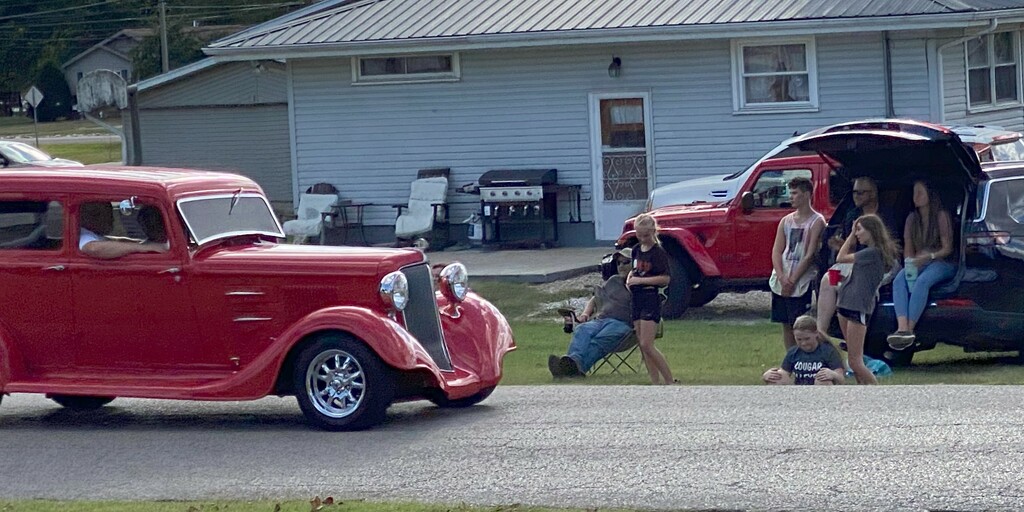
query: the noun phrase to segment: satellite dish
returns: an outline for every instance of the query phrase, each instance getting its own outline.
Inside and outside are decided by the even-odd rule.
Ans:
[[[127,83],[118,73],[105,69],[88,72],[78,82],[77,92],[78,108],[80,112],[89,113],[108,107],[115,107],[120,110],[127,108],[128,104]]]

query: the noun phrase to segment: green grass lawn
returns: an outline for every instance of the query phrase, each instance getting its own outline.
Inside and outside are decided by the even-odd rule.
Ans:
[[[59,121],[44,123],[38,123],[38,136],[51,136],[97,134],[105,135],[110,132],[86,119],[69,121]],[[21,136],[30,137],[35,136],[36,132],[32,118],[17,116],[19,117],[0,117],[0,137]],[[116,126],[121,124],[119,119],[107,119],[104,121]]]
[[[40,149],[55,157],[70,159],[87,164],[94,164],[116,162],[121,162],[121,143],[89,142],[91,143],[69,143],[41,144]]]
[[[665,322],[664,336],[655,343],[665,355],[676,377],[685,384],[698,385],[760,384],[760,377],[767,368],[779,365],[784,354],[780,327],[768,321],[749,323],[681,319]],[[545,318],[527,317],[541,303],[557,303],[573,296],[584,296],[586,291],[577,289],[548,295],[530,284],[480,282],[471,284],[477,292],[493,301],[511,321],[518,349],[506,357],[503,384],[649,384],[645,369],[641,368],[639,373],[622,376],[602,374],[581,379],[553,381],[547,368],[547,355],[565,353],[571,335],[562,332],[561,318],[554,311]],[[882,384],[1024,384],[1024,367],[1016,362],[1016,354],[996,353],[965,354],[959,347],[941,345],[935,349],[916,354],[911,368],[894,368],[894,375],[879,379]],[[635,354],[631,362],[640,362]]]

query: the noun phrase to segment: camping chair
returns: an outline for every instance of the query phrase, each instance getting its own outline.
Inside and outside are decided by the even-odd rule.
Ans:
[[[435,176],[415,179],[411,184],[408,204],[396,204],[391,206],[397,209],[397,214],[395,226],[395,237],[401,241],[410,241],[423,238],[437,247],[442,247],[447,241],[447,233],[449,217],[447,201],[448,178],[443,176]]]
[[[613,350],[596,363],[587,374],[594,375],[605,367],[609,368],[609,373],[623,375],[626,369],[634,373],[638,373],[643,361],[642,353],[638,349],[638,341],[635,331],[631,331],[622,338]],[[561,308],[557,310],[563,317],[565,330],[571,333],[579,323],[575,310],[565,308]],[[664,322],[659,322],[655,338],[661,338],[663,334],[663,328]],[[639,361],[631,362],[635,353],[639,356]]]
[[[318,183],[308,188],[306,192],[301,194],[297,212],[298,218],[284,223],[283,227],[285,234],[293,236],[293,244],[304,244],[309,237],[317,237],[321,244],[323,243],[324,229],[324,214],[329,213],[339,200],[338,191],[332,184]]]

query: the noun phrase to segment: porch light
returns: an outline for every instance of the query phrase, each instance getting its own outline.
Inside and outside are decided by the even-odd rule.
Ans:
[[[611,63],[608,67],[608,73],[609,77],[614,78],[618,78],[621,73],[622,60],[618,57],[613,57]]]

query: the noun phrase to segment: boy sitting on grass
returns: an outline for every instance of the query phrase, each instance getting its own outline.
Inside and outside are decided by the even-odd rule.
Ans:
[[[788,350],[780,368],[771,368],[764,373],[762,378],[766,384],[787,385],[836,385],[844,383],[845,369],[840,354],[833,344],[818,331],[816,318],[803,314],[793,323],[793,332],[796,344]]]

